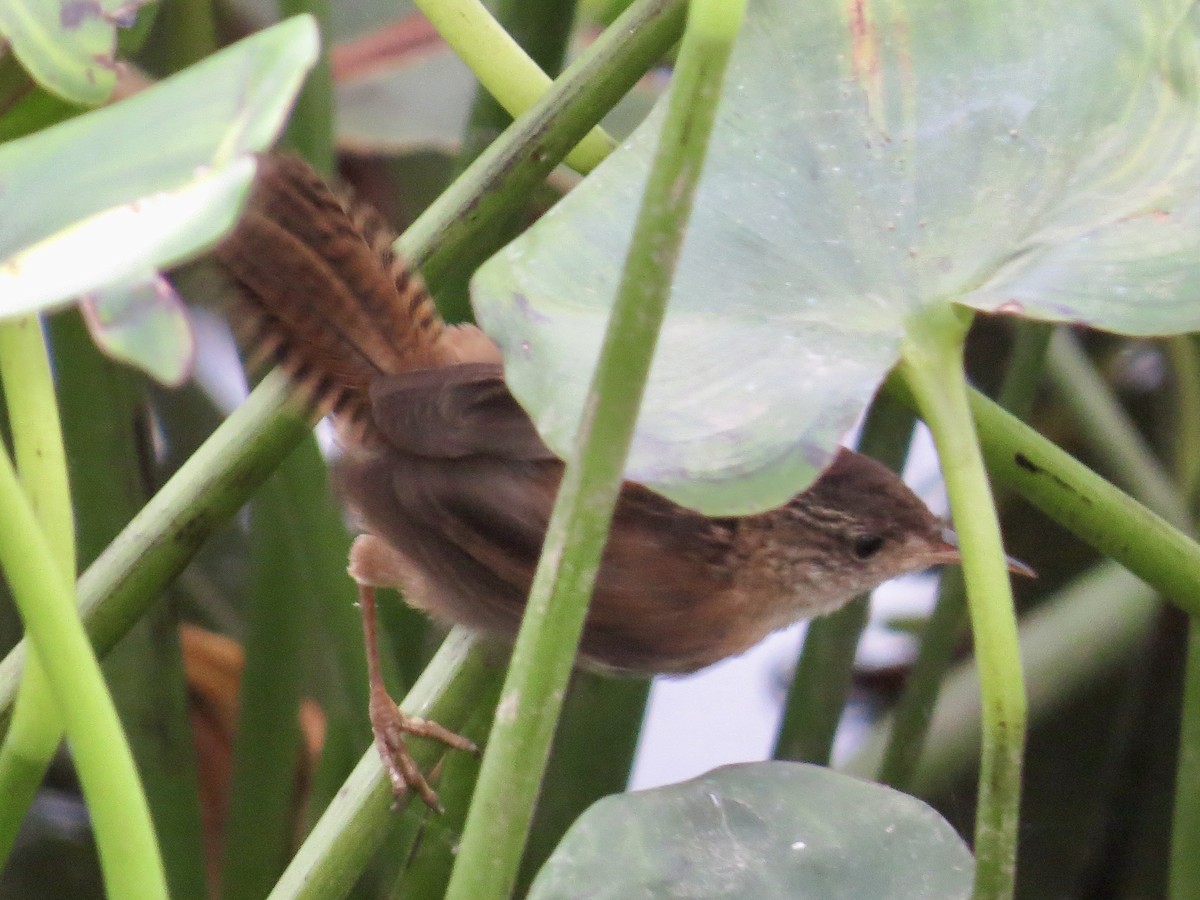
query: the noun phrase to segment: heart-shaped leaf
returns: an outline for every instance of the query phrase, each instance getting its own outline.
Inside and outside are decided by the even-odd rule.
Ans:
[[[900,900],[951,900],[970,896],[974,866],[970,851],[948,823],[921,801],[891,789],[807,764],[773,762],[724,767],[694,780],[659,789],[613,796],[594,803],[571,827],[530,888],[529,900],[624,898],[753,898],[757,900],[861,900],[866,897]]]
[[[924,305],[951,302],[1137,333],[1166,333],[1200,328],[1200,210],[1195,13],[1186,3],[1115,0],[971,2],[920,0],[899,4],[758,0],[752,3],[733,58],[626,475],[709,514],[745,513],[781,504],[813,479],[899,356],[907,318]],[[481,268],[472,284],[477,317],[505,351],[506,378],[551,447],[564,456],[572,443],[662,116],[655,113],[618,151],[534,227]]]

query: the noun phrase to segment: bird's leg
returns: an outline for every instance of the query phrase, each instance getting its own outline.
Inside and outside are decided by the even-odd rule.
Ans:
[[[382,679],[377,633],[377,620],[374,585],[364,578],[364,568],[370,568],[367,558],[381,542],[371,536],[364,536],[357,539],[351,553],[351,572],[358,583],[370,689],[369,714],[377,750],[391,781],[394,795],[399,798],[409,789],[413,789],[432,810],[441,811],[438,798],[409,752],[405,738],[406,734],[435,739],[453,748],[473,752],[477,750],[474,743],[434,722],[404,713],[390,696]]]

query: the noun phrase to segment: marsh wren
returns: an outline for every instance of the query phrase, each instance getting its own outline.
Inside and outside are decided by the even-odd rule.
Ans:
[[[393,587],[433,618],[509,639],[517,632],[563,469],[506,387],[499,350],[477,327],[445,325],[415,274],[393,257],[390,234],[370,209],[335,194],[305,163],[291,156],[267,156],[260,159],[257,181],[243,218],[216,254],[241,288],[249,344],[288,372],[317,410],[334,415],[345,450],[334,470],[336,484],[364,531],[352,547],[349,571],[359,585],[371,678],[371,715],[376,741],[397,793],[412,787],[433,807],[437,799],[405,750],[405,733],[431,734],[457,747],[470,746],[462,738],[400,712],[381,682],[375,639],[374,587]],[[886,466],[844,449],[814,484],[777,509],[750,516],[711,518],[677,505],[635,482],[622,485],[578,652],[582,665],[623,673],[687,673],[742,652],[776,629],[832,610],[890,578],[960,558],[945,525]]]

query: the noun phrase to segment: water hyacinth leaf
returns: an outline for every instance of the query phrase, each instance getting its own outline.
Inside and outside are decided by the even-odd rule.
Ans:
[[[974,862],[967,847],[951,826],[926,804],[903,793],[808,764],[769,762],[724,767],[688,782],[657,789],[611,796],[595,803],[575,822],[539,873],[528,895],[531,900],[581,897],[579,885],[589,885],[588,898],[663,897],[731,897],[830,900],[888,897],[892,900],[949,900],[971,896]]]
[[[97,105],[107,100],[116,83],[115,68],[116,28],[131,26],[138,10],[147,0],[96,0],[89,2],[74,0],[5,0],[0,6],[0,35],[6,39],[20,63],[40,85],[67,101],[83,105]]]
[[[296,17],[244,40],[129,99],[0,146],[0,192],[6,213],[0,222],[0,315],[14,315],[52,307],[104,285],[145,276],[150,270],[173,264],[209,245],[233,222],[253,174],[253,153],[267,148],[279,132],[298,88],[318,52],[317,27],[310,17]]]
[[[160,275],[153,274],[126,284],[114,285],[92,292],[81,299],[81,312],[94,343],[105,353],[116,360],[136,366],[166,386],[179,387],[190,377],[195,353],[195,340],[185,305],[170,283]]]
[[[708,514],[741,514],[778,505],[811,482],[897,359],[907,317],[926,305],[950,302],[1143,335],[1200,329],[1200,159],[1197,124],[1197,12],[1182,2],[922,0],[893,4],[752,2],[733,58],[626,475]],[[564,456],[575,433],[661,121],[661,108],[619,150],[529,231],[482,267],[472,284],[477,316],[505,351],[507,380],[551,447]]]

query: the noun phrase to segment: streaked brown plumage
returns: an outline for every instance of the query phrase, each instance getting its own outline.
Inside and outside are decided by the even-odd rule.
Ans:
[[[335,480],[367,533],[355,543],[350,571],[364,588],[364,612],[374,614],[370,586],[399,586],[408,602],[443,620],[511,638],[518,627],[562,470],[504,384],[499,350],[476,327],[444,325],[416,277],[393,259],[387,233],[371,213],[336,197],[306,165],[293,157],[263,157],[257,185],[241,223],[216,253],[244,291],[249,344],[288,370],[322,412],[333,412],[347,446]],[[770,632],[802,618],[827,612],[895,575],[958,559],[941,522],[885,466],[843,450],[816,484],[777,510],[741,518],[706,518],[629,482],[622,489],[582,639],[581,656],[588,665],[624,672],[688,672],[743,651]],[[401,732],[409,723],[377,723],[377,736],[390,725],[398,741],[380,738],[384,756],[404,754]],[[394,784],[418,786],[429,803],[433,795],[402,761],[392,769]]]

